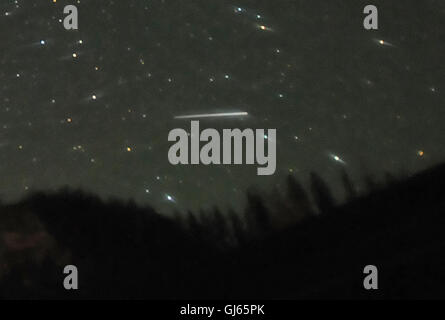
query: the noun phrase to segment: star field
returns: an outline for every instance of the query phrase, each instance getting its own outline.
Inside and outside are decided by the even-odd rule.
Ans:
[[[445,72],[443,61],[445,30],[445,4],[439,1],[373,2],[379,8],[379,30],[368,31],[363,28],[363,7],[368,3],[359,1],[222,1],[138,0],[118,1],[4,0],[0,6],[0,192],[3,200],[12,201],[34,190],[56,189],[65,186],[84,189],[106,197],[133,198],[138,202],[162,208],[183,210],[209,207],[215,205],[238,207],[243,204],[246,188],[253,186],[266,191],[281,190],[285,175],[293,174],[305,185],[312,170],[328,181],[338,199],[342,199],[341,170],[346,170],[360,189],[367,174],[383,180],[386,174],[410,174],[445,160],[444,110]],[[168,161],[168,131],[178,127],[190,130],[190,119],[177,119],[182,115],[222,112],[248,113],[244,116],[200,120],[202,126],[217,128],[277,128],[277,171],[273,177],[257,176],[255,166],[173,166]],[[63,26],[63,7],[69,4],[75,4],[79,11],[79,31],[66,31]]]

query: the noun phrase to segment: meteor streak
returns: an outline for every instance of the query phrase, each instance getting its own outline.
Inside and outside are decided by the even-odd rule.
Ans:
[[[348,164],[341,158],[337,155],[331,153],[330,155],[329,153],[329,157],[333,160],[343,165],[344,165]]]
[[[183,119],[202,118],[221,117],[228,117],[243,116],[247,116],[248,114],[248,112],[229,112],[225,113],[213,113],[203,114],[185,115],[175,116],[174,119]]]

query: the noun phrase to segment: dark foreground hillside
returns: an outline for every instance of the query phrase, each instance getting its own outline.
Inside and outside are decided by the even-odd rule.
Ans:
[[[243,214],[234,213],[222,214],[217,210],[168,219],[151,209],[117,201],[103,202],[96,197],[81,192],[64,190],[54,194],[35,194],[19,203],[0,207],[0,298],[7,298],[212,298],[286,299],[309,298],[445,298],[445,164],[407,179],[389,182],[384,187],[374,186],[369,195],[358,197],[345,174],[344,183],[351,196],[345,205],[335,206],[329,190],[318,176],[312,176],[312,197],[317,205],[315,209],[305,192],[293,178],[288,178],[288,193],[284,198],[248,195],[248,206]],[[79,271],[79,291],[66,291],[63,287],[63,267],[70,264],[76,265]],[[379,271],[379,290],[366,291],[363,287],[363,267],[370,264],[377,266]]]

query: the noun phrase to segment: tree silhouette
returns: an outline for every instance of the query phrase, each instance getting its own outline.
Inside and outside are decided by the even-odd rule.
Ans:
[[[131,201],[124,202],[114,199],[106,202],[95,196],[78,190],[63,189],[55,193],[37,193],[14,204],[1,204],[0,209],[0,298],[45,298],[82,299],[101,298],[192,299],[244,298],[249,299],[349,298],[445,298],[445,259],[442,252],[445,245],[445,165],[441,165],[408,178],[392,180],[386,187],[373,183],[371,193],[358,195],[346,172],[342,172],[342,179],[349,201],[336,205],[329,188],[317,174],[311,174],[311,194],[307,193],[291,175],[286,180],[287,192],[280,194],[264,195],[251,191],[247,193],[247,205],[245,211],[222,213],[219,208],[167,218],[149,207],[140,207]],[[75,264],[80,269],[82,290],[67,293],[61,284],[63,266]],[[374,264],[383,270],[379,280],[382,284],[376,293],[362,289],[363,269],[366,264]],[[289,221],[286,225],[274,223],[278,219]],[[316,208],[311,204],[310,195],[315,201]],[[287,220],[281,217],[296,217]]]

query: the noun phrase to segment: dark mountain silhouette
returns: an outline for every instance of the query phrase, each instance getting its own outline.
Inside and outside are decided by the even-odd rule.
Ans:
[[[108,298],[185,299],[244,298],[252,299],[347,298],[445,298],[445,165],[441,165],[411,177],[399,180],[391,178],[385,186],[372,185],[373,189],[368,194],[359,196],[346,173],[341,174],[349,199],[346,204],[336,205],[329,189],[319,176],[312,174],[311,198],[293,177],[288,177],[286,195],[282,198],[275,196],[263,196],[253,192],[248,193],[248,205],[243,215],[235,212],[222,213],[216,208],[208,212],[177,214],[175,219],[167,218],[148,207],[139,207],[133,203],[114,200],[105,202],[96,197],[80,191],[62,190],[54,194],[37,193],[16,204],[0,206],[0,298]],[[69,264],[77,265],[79,272],[79,291],[66,291],[63,287],[63,267]],[[367,265],[377,265],[379,272],[379,289],[368,291],[363,288],[363,268]]]

